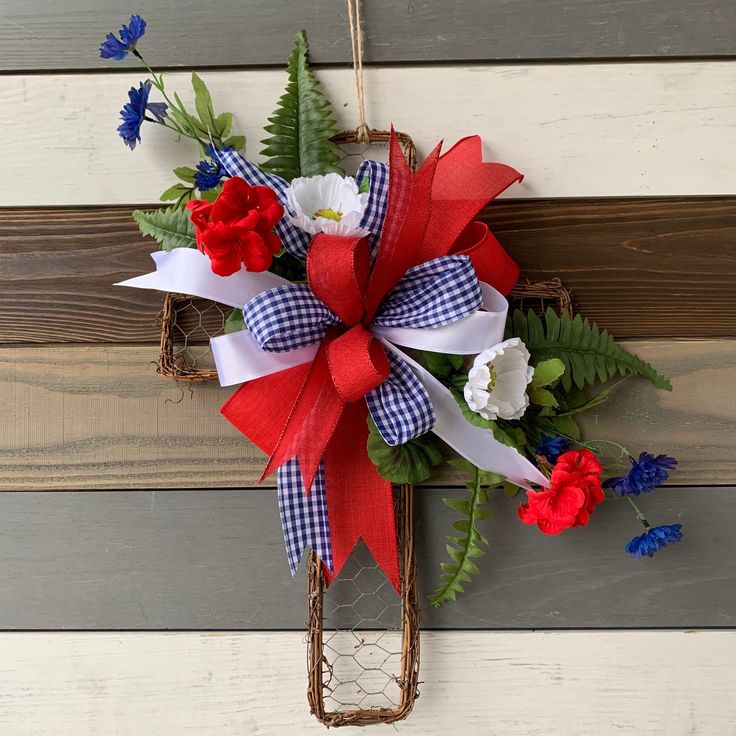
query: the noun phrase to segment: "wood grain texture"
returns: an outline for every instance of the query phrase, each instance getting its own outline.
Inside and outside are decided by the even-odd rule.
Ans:
[[[394,126],[412,135],[423,156],[442,138],[449,144],[466,135],[480,134],[484,139],[486,159],[508,163],[526,174],[524,182],[508,191],[514,198],[736,194],[736,168],[727,164],[736,158],[736,63],[710,62],[444,66],[424,67],[371,67],[366,70],[365,87],[368,122],[377,127]],[[0,83],[5,104],[0,109],[0,124],[5,133],[0,142],[5,174],[0,181],[0,201],[4,206],[27,205],[121,204],[155,201],[172,182],[172,168],[196,163],[200,155],[190,141],[178,144],[171,132],[153,124],[143,131],[142,145],[132,153],[116,135],[117,117],[128,89],[142,78],[136,71],[120,74],[6,75]],[[217,108],[234,111],[237,129],[249,138],[249,155],[257,160],[264,127],[285,85],[285,73],[277,70],[208,72],[204,74]],[[353,75],[349,69],[323,69],[318,74],[332,102],[339,127],[355,128],[357,118]],[[166,83],[191,103],[189,74],[172,72]],[[21,156],[17,155],[18,141],[32,141]]]
[[[725,0],[702,0],[696,6],[681,0],[650,0],[633,4],[606,0],[548,0],[542,4],[531,0],[449,3],[436,0],[420,3],[371,0],[363,8],[367,62],[487,60],[703,56],[732,56],[736,17],[733,5]],[[159,0],[139,0],[135,7],[150,23],[141,47],[147,58],[162,66],[209,66],[283,64],[296,29],[308,29],[314,61],[320,63],[348,62],[351,58],[345,3],[340,0],[315,0],[296,4],[280,0],[260,0],[246,3],[224,0],[205,6],[190,4],[173,6]],[[127,17],[128,8],[110,0],[75,0],[62,8],[46,0],[23,4],[22,0],[6,0],[0,20],[0,69],[97,69],[116,65],[96,58],[100,42],[107,30],[116,30]],[[217,43],[202,43],[203,38],[217,39]]]
[[[243,487],[257,484],[264,460],[217,411],[230,392],[212,383],[183,388],[155,374],[156,347],[150,346],[63,346],[0,348],[0,483],[2,490]],[[631,379],[619,387],[613,399],[587,418],[588,437],[618,440],[632,449],[670,452],[680,458],[681,466],[673,480],[680,485],[736,484],[736,459],[733,417],[736,412],[736,341],[658,341],[623,343],[673,379],[673,392],[658,392],[642,379]],[[457,475],[448,469],[437,476],[437,483],[457,483]]]
[[[306,584],[303,568],[292,581],[287,564],[274,489],[245,489],[221,491],[172,491],[0,493],[0,630],[113,630],[304,629]],[[443,541],[457,515],[442,503],[442,496],[461,496],[459,489],[418,489],[416,493],[419,585],[423,629],[470,629],[697,627],[736,626],[736,569],[728,547],[736,505],[736,488],[665,488],[640,502],[652,523],[683,523],[684,541],[649,560],[633,560],[623,551],[624,544],[642,530],[626,501],[607,503],[597,509],[590,525],[552,538],[520,523],[515,513],[518,502],[496,494],[488,505],[493,517],[481,527],[492,543],[488,554],[477,563],[481,571],[456,603],[437,610],[427,604],[427,597],[436,587],[445,553]],[[336,618],[345,627],[355,626],[355,620]]]
[[[619,337],[711,337],[736,335],[736,198],[647,199],[611,200],[522,200],[494,202],[482,216],[531,278],[541,280],[557,276],[573,291],[580,312]],[[150,251],[157,247],[152,241],[141,238],[127,208],[123,207],[0,209],[0,271],[5,279],[0,297],[0,343],[97,342],[159,342],[159,329],[155,321],[162,299],[161,295],[137,289],[111,288],[112,283],[151,270]]]
[[[731,696],[736,683],[736,635],[732,632],[645,632],[426,633],[422,638],[422,693],[411,716],[396,728],[400,734],[486,736],[490,731],[515,736],[620,736],[658,735],[727,736],[736,728],[736,702]],[[186,736],[272,736],[324,734],[326,729],[309,715],[305,699],[305,671],[303,635],[295,633],[163,634],[6,634],[1,636],[0,687],[3,693],[0,726],[5,736],[112,736],[178,734]]]

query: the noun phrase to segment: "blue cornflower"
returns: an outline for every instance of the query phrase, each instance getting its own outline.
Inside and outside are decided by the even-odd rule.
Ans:
[[[148,103],[152,83],[149,79],[144,82],[141,82],[139,88],[132,87],[128,93],[129,102],[125,104],[120,114],[123,122],[117,129],[120,136],[132,151],[140,140],[140,128],[148,110],[158,121],[162,121],[167,114],[167,105],[163,103]]]
[[[225,173],[213,145],[209,145],[205,147],[205,153],[211,159],[205,159],[199,162],[196,167],[196,172],[194,177],[197,188],[202,192],[213,189],[217,187]],[[235,150],[230,146],[226,146],[219,150],[226,152]]]
[[[637,496],[643,492],[650,492],[666,481],[669,476],[668,471],[674,469],[678,460],[663,454],[656,456],[646,452],[642,452],[637,461],[630,457],[630,461],[632,466],[626,476],[607,479],[604,484],[604,488],[611,488],[620,495],[632,495]]]
[[[132,15],[128,25],[123,25],[119,31],[120,38],[116,37],[113,33],[108,33],[100,48],[100,58],[119,61],[125,58],[134,47],[138,40],[144,35],[146,27],[146,21],[139,15]]]
[[[644,556],[653,557],[654,553],[670,544],[678,542],[682,539],[681,524],[673,524],[654,527],[648,527],[645,533],[632,539],[625,547],[626,551],[634,557],[639,558]]]
[[[557,436],[551,437],[541,433],[539,444],[535,448],[535,454],[544,457],[550,464],[554,465],[561,454],[570,448],[571,443],[568,438],[561,436]]]

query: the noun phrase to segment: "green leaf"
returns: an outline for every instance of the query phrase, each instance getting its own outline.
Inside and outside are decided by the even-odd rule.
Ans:
[[[338,148],[330,139],[338,132],[330,105],[308,64],[308,48],[306,34],[303,30],[296,35],[294,46],[287,66],[288,80],[287,87],[265,129],[271,136],[263,140],[264,147],[260,154],[266,158],[261,167],[290,181],[300,176],[305,177],[333,172],[344,174],[343,169],[338,166],[341,156]]]
[[[530,402],[535,405],[546,407],[552,407],[557,408],[559,404],[553,393],[547,389],[531,387],[528,392]]]
[[[161,245],[162,249],[168,251],[174,248],[185,247],[196,248],[194,227],[186,211],[170,207],[150,212],[135,210],[132,214],[142,234],[153,238]]]
[[[552,435],[557,434],[565,436],[578,441],[581,439],[581,430],[571,415],[558,415],[544,418],[539,420],[539,428],[547,434]]]
[[[239,308],[234,308],[227,317],[224,323],[224,330],[226,334],[247,330],[244,320],[243,310]]]
[[[218,195],[222,192],[222,185],[218,183],[218,186],[200,193],[200,198],[211,203],[212,203],[216,200]]]
[[[536,365],[534,375],[532,379],[531,386],[537,388],[545,387],[553,385],[561,378],[565,371],[565,364],[558,358],[551,358],[540,362]]]
[[[368,176],[364,176],[361,180],[358,188],[360,193],[370,193],[370,180]]]
[[[367,445],[367,451],[379,474],[385,479],[397,484],[406,483],[418,483],[427,479],[431,476],[433,468],[441,463],[443,459],[442,453],[432,436],[427,434],[394,447],[388,445],[380,434],[373,420],[368,417],[369,435]]]
[[[465,360],[465,356],[440,353],[426,351],[422,351],[421,355],[423,363],[429,372],[438,377],[443,378],[447,378],[463,368]]]
[[[238,151],[242,152],[244,149],[246,144],[246,140],[245,136],[240,135],[236,135],[228,138],[223,141],[223,146],[227,147],[231,147]]]
[[[464,418],[471,424],[474,426],[486,429],[492,429],[495,422],[486,419],[471,409],[467,403],[462,393],[457,390],[451,390],[453,397],[460,408]]]
[[[551,309],[547,309],[544,327],[538,316],[531,310],[526,314],[516,309],[510,321],[511,330],[521,338],[532,355],[532,361],[538,365],[550,359],[559,359],[564,363],[565,371],[561,378],[562,387],[568,392],[574,385],[581,389],[596,382],[606,382],[615,375],[640,375],[649,379],[658,389],[671,390],[671,383],[649,364],[623,349],[605,330],[601,331],[596,324],[582,318],[579,314],[572,318],[566,312],[559,316]]]
[[[164,202],[175,201],[174,207],[177,208],[185,204],[192,198],[194,191],[194,187],[188,187],[183,184],[177,183],[165,190],[160,196],[160,200]]]
[[[196,171],[190,167],[182,166],[174,169],[173,172],[178,178],[185,182],[192,184],[194,183]]]
[[[215,126],[219,137],[224,138],[229,135],[232,127],[233,118],[233,114],[229,112],[223,112],[215,118]]]
[[[194,72],[192,72],[191,82],[195,93],[195,107],[201,123],[207,132],[213,135],[217,134],[218,128],[214,114],[212,101],[210,93],[204,81]]]
[[[465,461],[450,461],[464,471],[472,472],[472,480],[467,485],[469,497],[465,499],[451,498],[444,498],[442,502],[450,508],[466,517],[453,522],[453,529],[457,534],[448,535],[447,553],[451,561],[441,563],[440,585],[429,599],[433,606],[438,607],[449,601],[455,601],[458,594],[465,592],[464,585],[471,581],[471,575],[478,575],[479,569],[473,560],[485,555],[485,551],[480,545],[488,546],[488,541],[477,528],[477,522],[489,518],[490,514],[484,505],[487,501],[486,485],[499,485],[504,482],[501,476],[480,470]]]
[[[514,426],[508,422],[503,420],[497,420],[490,423],[490,427],[495,439],[504,444],[517,450],[520,454],[524,454],[527,443],[525,434],[521,427]]]

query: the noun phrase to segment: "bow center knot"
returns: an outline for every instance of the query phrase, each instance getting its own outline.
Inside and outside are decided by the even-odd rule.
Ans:
[[[366,316],[364,301],[370,275],[369,241],[360,237],[345,237],[320,234],[313,239],[307,258],[307,278],[312,292],[335,313],[348,330],[334,328],[328,333],[327,358],[331,377],[337,391],[345,402],[356,402],[383,382],[389,374],[389,364],[384,348],[362,324]]]

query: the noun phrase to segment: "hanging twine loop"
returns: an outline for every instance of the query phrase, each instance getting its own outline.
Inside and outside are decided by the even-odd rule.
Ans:
[[[360,10],[361,4],[360,0],[347,0],[348,14],[352,51],[353,67],[358,108],[358,125],[356,131],[357,142],[366,143],[371,143],[370,130],[366,122],[363,77],[363,41],[362,26]]]

